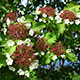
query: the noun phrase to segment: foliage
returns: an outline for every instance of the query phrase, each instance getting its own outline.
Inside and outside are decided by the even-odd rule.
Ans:
[[[59,2],[59,0],[54,0],[54,2],[51,2],[51,0],[50,1],[50,3],[46,3],[46,7],[44,4],[45,2],[42,0],[30,0],[25,8],[21,5],[19,5],[20,1],[21,0],[0,0],[0,45],[0,80],[15,80],[13,79],[20,80],[18,79],[23,80],[79,80],[80,78],[80,33],[80,13],[79,8],[80,10],[80,5],[74,1],[75,0],[69,1],[67,0],[65,5],[63,2]],[[69,64],[67,65],[65,65],[65,63],[67,60]],[[55,8],[55,3],[58,6],[56,7]],[[61,7],[61,9],[58,8]],[[57,67],[56,65],[57,63]]]

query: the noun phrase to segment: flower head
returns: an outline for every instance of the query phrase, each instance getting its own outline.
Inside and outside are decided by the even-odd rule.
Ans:
[[[68,21],[74,21],[76,17],[76,14],[75,16],[74,12],[67,10],[63,10],[61,14],[60,15],[63,20],[68,19],[70,20]]]
[[[14,46],[15,42],[14,44],[14,41],[10,40],[8,41],[7,42],[7,43],[9,47]]]
[[[34,63],[34,57],[35,59],[36,55],[33,55],[34,50],[32,48],[29,44],[29,46],[27,45],[22,44],[18,46],[16,50],[13,54],[14,58],[12,59],[15,59],[15,63],[19,65],[20,68],[23,68],[28,69],[28,65],[29,67],[33,61]]]

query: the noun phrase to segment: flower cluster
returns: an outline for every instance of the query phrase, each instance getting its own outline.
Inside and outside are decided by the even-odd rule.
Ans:
[[[14,11],[12,12],[7,13],[6,18],[5,16],[5,20],[6,22],[8,17],[10,19],[8,20],[16,21],[18,16],[20,15],[16,12]]]
[[[65,54],[66,50],[60,43],[56,43],[56,45],[52,45],[51,50],[52,53],[56,53],[57,56],[60,56],[61,54]]]
[[[38,40],[37,41],[35,44],[35,48],[38,52],[40,50],[45,52],[47,50],[48,46],[48,44],[47,44],[45,39],[41,38]]]
[[[36,55],[33,55],[34,50],[32,48],[30,45],[26,45],[22,44],[18,46],[16,50],[13,54],[15,61],[15,63],[19,65],[20,68],[23,68],[28,69],[28,65],[29,67],[33,61],[34,63],[34,57],[35,59]]]
[[[43,8],[39,8],[39,10],[41,13],[42,14],[46,14],[48,17],[53,16],[54,18],[55,14],[55,10],[53,8],[47,7],[41,7]]]
[[[74,12],[67,10],[63,10],[61,14],[60,15],[63,20],[68,19],[70,20],[68,21],[75,21],[76,15],[75,16]]]
[[[9,38],[16,39],[20,39],[20,38],[24,39],[29,36],[29,29],[25,28],[28,27],[21,23],[19,24],[20,23],[14,24],[13,22],[10,26],[9,28],[8,26],[8,32],[7,33],[9,34]]]

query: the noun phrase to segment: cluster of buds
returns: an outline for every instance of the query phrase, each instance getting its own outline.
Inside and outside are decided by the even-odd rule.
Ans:
[[[75,21],[76,15],[75,16],[74,12],[67,10],[63,10],[60,15],[60,16],[63,20],[68,19],[70,20],[68,21]]]
[[[13,54],[15,61],[15,63],[19,65],[20,68],[23,68],[28,69],[28,66],[31,66],[31,63],[33,63],[35,58],[36,58],[36,55],[33,55],[34,50],[32,48],[30,45],[26,45],[22,44],[18,46],[16,50]]]
[[[15,11],[7,13],[6,18],[5,16],[5,20],[6,22],[8,17],[10,19],[8,20],[15,21],[16,21],[18,16],[20,15],[16,12]]]
[[[38,40],[37,41],[35,44],[35,49],[39,51],[40,50],[45,52],[47,50],[48,46],[48,44],[47,44],[45,39],[41,38]]]
[[[52,45],[51,50],[52,53],[56,53],[57,56],[59,56],[63,54],[65,54],[66,50],[60,43],[56,43],[56,45]]]
[[[41,13],[42,14],[46,14],[48,17],[53,16],[54,18],[55,14],[55,10],[53,8],[47,7],[41,7],[43,8],[39,8],[39,10]]]
[[[25,28],[28,26],[26,26],[22,23],[18,23],[16,24],[12,23],[8,28],[8,32],[7,33],[9,34],[9,38],[16,39],[21,39],[19,38],[24,39],[29,36],[29,29]]]

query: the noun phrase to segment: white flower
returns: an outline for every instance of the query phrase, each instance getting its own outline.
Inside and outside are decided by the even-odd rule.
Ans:
[[[6,35],[7,29],[5,28],[3,28],[4,35]]]
[[[20,40],[18,40],[17,45],[20,45],[24,43],[24,41]]]
[[[17,72],[20,74],[18,75],[24,75],[24,71],[21,69],[20,68]]]
[[[36,14],[40,14],[42,12],[37,10],[36,9]]]
[[[34,34],[34,30],[30,29],[29,34],[31,36],[35,35]]]
[[[64,54],[60,56],[63,58],[66,56]]]
[[[25,14],[24,11],[21,11],[21,14],[24,15]]]
[[[31,23],[26,23],[27,28],[26,26],[26,28],[29,29],[31,27]]]
[[[56,60],[57,58],[57,56],[55,55],[53,55],[53,59]]]
[[[25,17],[23,15],[22,17],[17,19],[17,22],[25,23]]]
[[[3,27],[6,28],[6,24],[4,23],[3,22]]]
[[[48,18],[51,20],[53,20],[53,17],[51,16]]]
[[[60,17],[58,14],[55,18],[55,20],[58,20]]]
[[[10,25],[10,21],[8,17],[7,20],[7,22],[6,20],[8,27]]]
[[[74,22],[70,22],[71,26]]]
[[[20,22],[21,19],[19,18],[18,17],[17,22]]]
[[[44,55],[45,54],[42,50],[41,54]]]
[[[71,52],[71,49],[67,49],[66,52],[69,53]]]
[[[35,53],[34,54],[34,55],[38,55],[40,53],[37,52]]]
[[[43,20],[44,23],[46,23],[46,20]]]
[[[26,40],[25,38],[24,44],[28,43],[28,45],[31,41],[28,37]]]
[[[7,59],[6,60],[7,65],[12,65],[13,63],[13,59],[10,58],[10,55],[6,54]]]
[[[9,70],[13,71],[14,73],[16,69],[14,67],[10,66],[8,66]]]
[[[78,25],[80,24],[80,20],[78,19],[79,20],[75,20],[75,24]]]
[[[66,19],[64,20],[65,24],[69,24],[70,23],[69,19]]]
[[[42,19],[40,17],[39,22],[42,22]]]
[[[80,18],[80,13],[77,13],[77,17]]]
[[[39,64],[38,65],[39,61],[37,60],[35,60],[30,67],[30,69],[33,69],[31,70],[38,68]]]
[[[9,46],[14,46],[15,42],[14,44],[14,41],[10,40],[8,41],[7,42],[8,46],[11,47]]]
[[[20,8],[17,8],[18,11],[20,11]]]
[[[62,21],[62,17],[61,19],[59,15],[58,14],[55,18],[56,21],[57,19],[57,23],[61,23]]]
[[[45,13],[41,15],[46,18],[48,16],[45,14]]]
[[[27,69],[24,73],[25,75],[25,76],[29,77],[30,75]]]
[[[39,12],[39,7],[37,7],[36,10],[36,14],[40,14],[41,12],[40,10]]]
[[[6,53],[6,58],[10,58],[10,57],[9,53]]]
[[[57,21],[57,23],[61,23],[62,22],[62,18],[59,18]]]
[[[7,65],[12,65],[13,64],[13,60],[11,58],[6,60]]]

